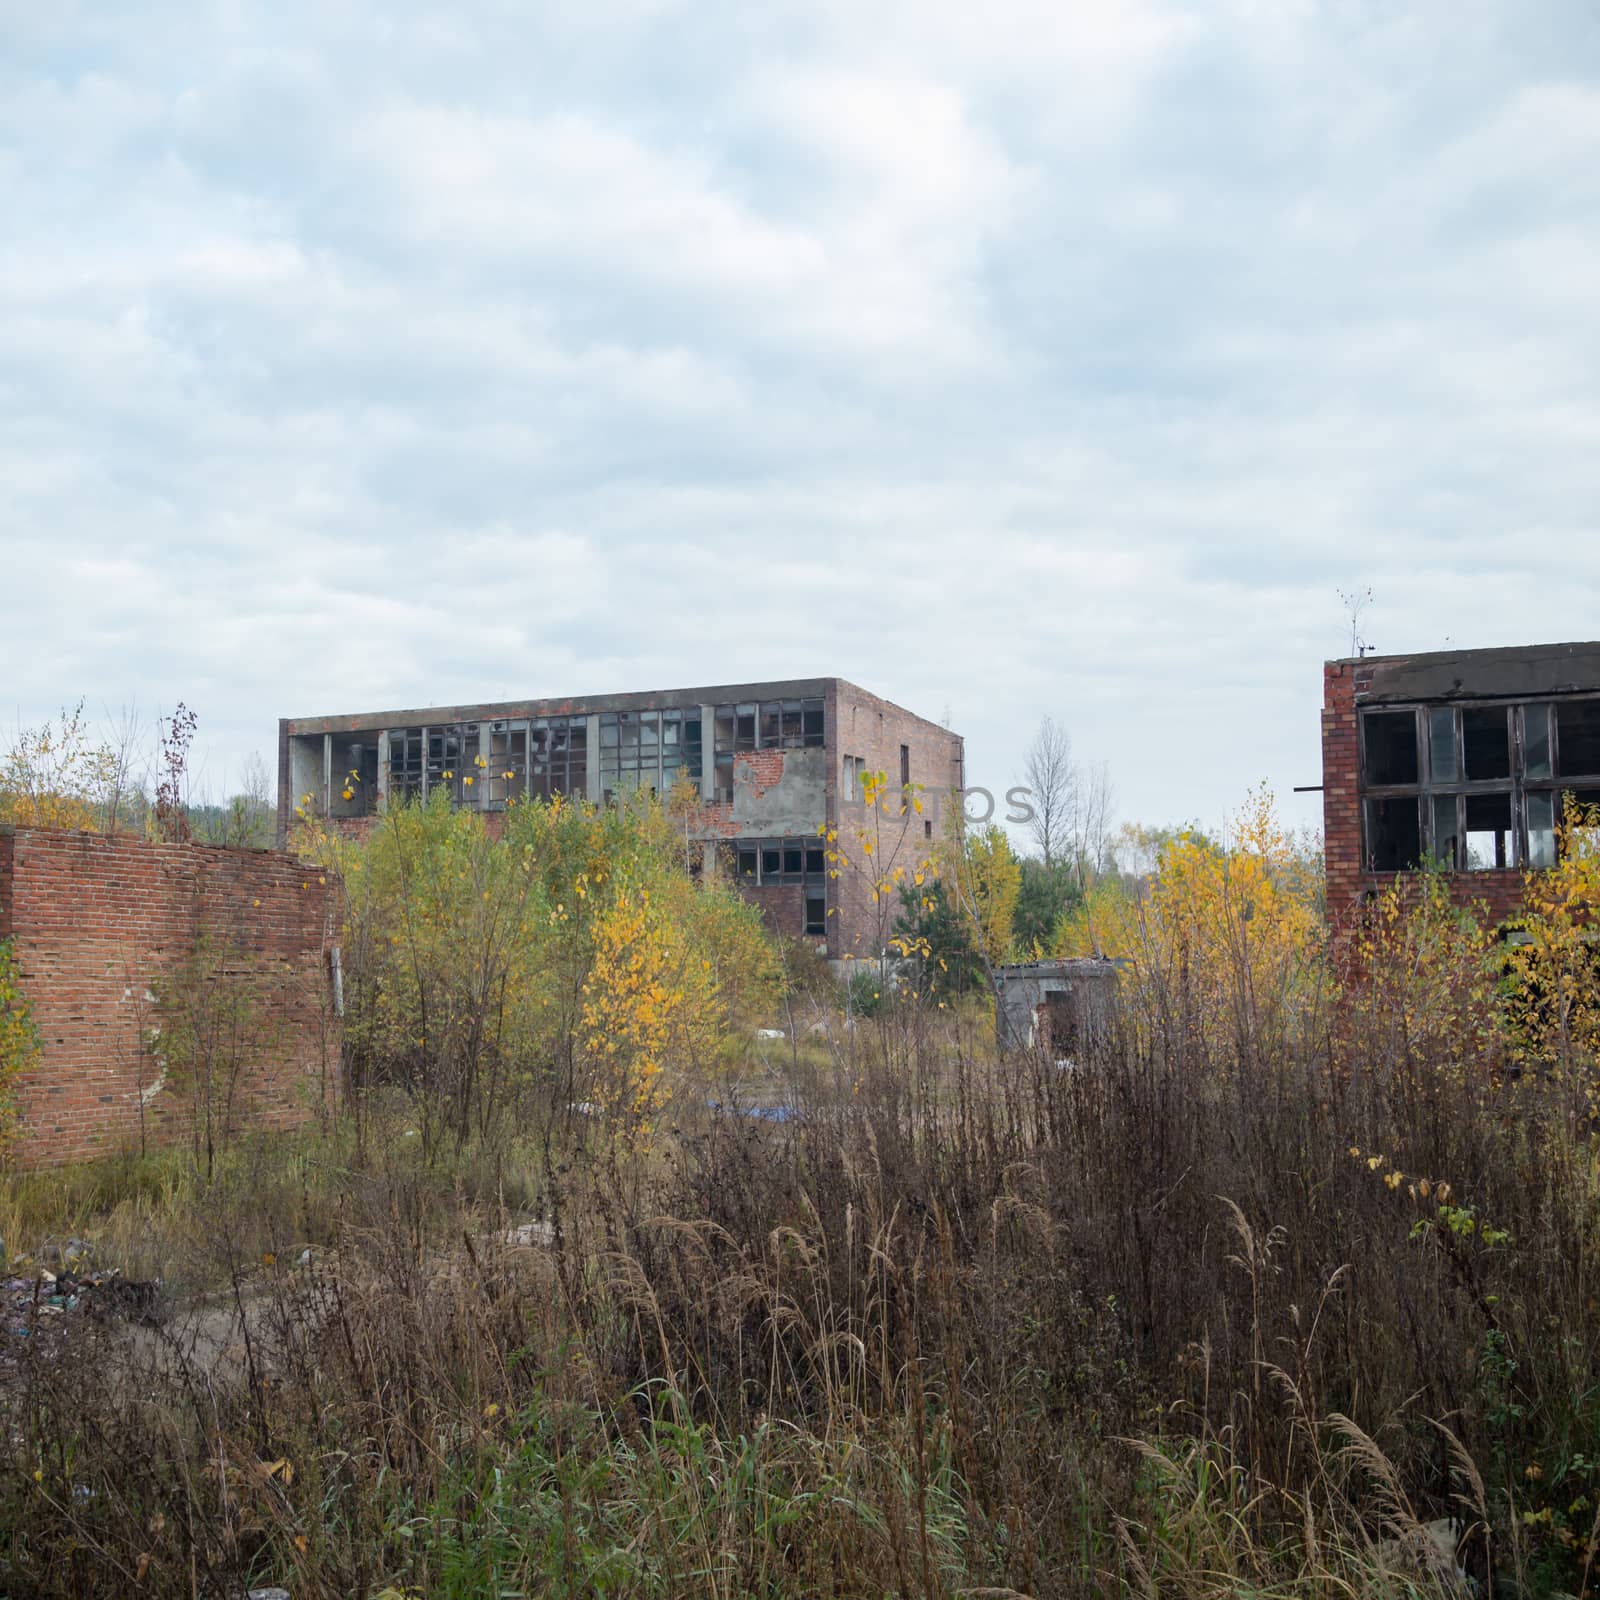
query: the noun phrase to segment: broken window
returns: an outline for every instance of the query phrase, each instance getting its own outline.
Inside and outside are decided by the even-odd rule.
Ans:
[[[820,697],[718,706],[715,713],[715,749],[720,762],[721,755],[757,749],[820,747],[823,743],[823,703]]]
[[[1418,866],[1421,850],[1421,832],[1417,796],[1369,798],[1366,802],[1366,836],[1367,870],[1381,872],[1406,871]]]
[[[1362,719],[1366,782],[1369,788],[1417,784],[1419,776],[1415,711],[1409,710],[1366,712]]]
[[[1600,777],[1600,700],[1590,699],[1560,703],[1556,712],[1558,768],[1561,777]]]
[[[528,730],[526,722],[497,721],[490,724],[487,766],[484,776],[486,805],[501,808],[524,797],[527,791]]]
[[[1465,865],[1468,870],[1504,869],[1518,865],[1510,792],[1482,794],[1470,793],[1464,796],[1465,826]]]
[[[587,718],[583,715],[531,718],[528,727],[528,792],[530,797],[548,801],[559,796],[584,797],[587,793]]]
[[[1510,778],[1509,712],[1506,706],[1483,708],[1465,708],[1461,714],[1463,763],[1466,780],[1472,783]]]
[[[701,714],[697,708],[683,712],[682,735],[682,764],[689,777],[698,784],[703,778],[703,735]]]
[[[748,872],[742,864],[738,876],[743,880],[771,884],[799,883],[816,884],[826,883],[827,872],[825,852],[821,839],[789,838],[741,841],[737,848],[741,863],[748,863]]]
[[[465,752],[465,740],[470,729],[472,752],[476,754],[476,724],[458,724],[453,726],[431,727],[427,730],[425,774],[425,794],[429,796],[441,788],[449,792],[453,800],[459,800],[464,793],[469,798],[473,798],[471,788],[463,789],[463,761],[472,759]]]
[[[660,781],[662,792],[669,791],[682,774],[697,786],[700,776],[698,736],[694,741],[692,764],[690,759],[687,735],[691,720],[698,734],[698,715],[677,708],[668,708],[660,712]]]
[[[899,748],[900,756],[900,782],[902,787],[909,787],[911,779],[910,746],[902,743]]]
[[[603,798],[608,804],[618,796],[644,792],[656,795],[667,791],[682,770],[695,782],[700,779],[700,713],[682,708],[659,709],[605,713],[600,716],[601,767],[600,784]]]
[[[390,729],[388,741],[389,759],[388,798],[391,805],[404,803],[409,799],[422,797],[423,784],[425,729],[417,727],[406,729]]]
[[[804,929],[806,937],[824,937],[826,933],[826,889],[807,889],[805,896],[805,922]]]

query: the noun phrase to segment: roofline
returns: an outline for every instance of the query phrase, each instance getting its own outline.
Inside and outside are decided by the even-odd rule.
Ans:
[[[892,707],[911,719],[956,739],[954,732],[841,678],[816,677],[579,696],[550,697],[300,717],[280,718],[280,728],[290,737],[469,721],[491,721],[527,717],[589,714],[648,709],[664,705],[702,705],[780,699],[825,698],[830,688],[847,688]]]
[[[1325,661],[1325,666],[1370,666],[1378,664],[1412,663],[1426,665],[1464,659],[1477,661],[1497,659],[1509,661],[1535,659],[1551,652],[1600,652],[1600,641],[1566,641],[1530,645],[1482,647],[1420,652],[1369,653],[1365,655],[1330,658]]]

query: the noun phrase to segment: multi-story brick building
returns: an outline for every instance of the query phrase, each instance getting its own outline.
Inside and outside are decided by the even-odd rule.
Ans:
[[[923,805],[884,822],[907,860],[933,847],[952,814],[944,798],[964,782],[961,737],[839,678],[821,678],[567,699],[548,699],[282,720],[279,732],[279,840],[284,843],[295,807],[303,801],[344,828],[362,828],[383,804],[448,789],[453,802],[494,814],[520,798],[565,795],[603,806],[642,790],[666,795],[680,776],[698,792],[689,827],[696,838],[717,842],[725,867],[778,931],[815,940],[834,958],[875,954],[883,929],[882,911],[849,873],[831,878],[818,829],[836,824],[847,841],[866,818],[861,789],[864,774],[885,772],[894,796],[909,787]]]
[[[1337,660],[1325,664],[1322,724],[1325,843],[1329,910],[1337,919],[1393,877],[1431,857],[1450,874],[1456,898],[1485,902],[1498,916],[1510,916],[1521,903],[1524,870],[1554,866],[1559,846],[1558,824],[1569,795],[1585,803],[1600,802],[1600,643],[1576,643]]]

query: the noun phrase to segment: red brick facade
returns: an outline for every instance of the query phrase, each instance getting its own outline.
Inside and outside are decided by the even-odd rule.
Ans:
[[[1394,660],[1344,660],[1325,663],[1322,720],[1324,837],[1327,903],[1330,919],[1336,924],[1345,924],[1366,898],[1375,895],[1405,875],[1364,871],[1363,852],[1359,707],[1371,689],[1375,669]],[[1480,906],[1496,921],[1515,915],[1522,905],[1524,876],[1520,869],[1447,873],[1452,898],[1459,904]]]
[[[338,929],[337,886],[283,853],[153,843],[56,830],[0,830],[0,936],[10,938],[42,1046],[40,1060],[19,1084],[16,1166],[48,1166],[176,1139],[189,1132],[191,1104],[181,1084],[167,1081],[159,1043],[161,985],[203,949],[216,951],[220,983],[245,986],[264,1044],[245,1053],[232,1101],[233,1126],[280,1128],[304,1122],[336,1087],[340,1040],[331,1005],[330,960]]]

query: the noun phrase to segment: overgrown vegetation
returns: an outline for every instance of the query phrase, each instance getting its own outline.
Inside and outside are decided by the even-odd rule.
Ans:
[[[265,764],[257,754],[246,759],[239,773],[237,790],[219,804],[195,793],[189,755],[199,721],[181,702],[170,716],[158,716],[149,727],[127,708],[99,731],[89,722],[81,700],[40,725],[17,728],[0,756],[0,824],[74,830],[261,849],[272,846],[276,829],[275,805]]]
[[[1301,853],[1261,800],[1222,841],[1166,840],[1138,897],[1084,896],[1074,939],[1127,956],[1115,1018],[1066,1068],[1044,1055],[995,1060],[988,1009],[930,982],[876,989],[870,1014],[810,979],[779,987],[776,955],[713,873],[697,884],[671,819],[529,806],[491,839],[480,818],[427,807],[393,813],[363,846],[309,839],[348,885],[345,988],[352,1081],[343,1116],[312,1136],[229,1145],[208,1178],[169,1158],[11,1183],[0,1227],[15,1248],[74,1233],[166,1280],[171,1319],[157,1331],[68,1316],[5,1343],[0,1385],[0,1586],[20,1595],[191,1595],[280,1580],[296,1595],[1426,1595],[1453,1592],[1422,1525],[1453,1515],[1463,1564],[1483,1593],[1593,1593],[1600,1522],[1600,1197],[1590,844],[1574,835],[1559,873],[1536,882],[1515,951],[1426,877],[1397,891],[1346,939],[1330,939]],[[938,903],[921,862],[879,872],[886,919]]]
[[[14,1133],[16,1113],[14,1091],[18,1078],[33,1065],[39,1049],[38,1032],[33,1020],[31,1004],[23,987],[10,939],[0,939],[0,1155],[4,1152]]]

